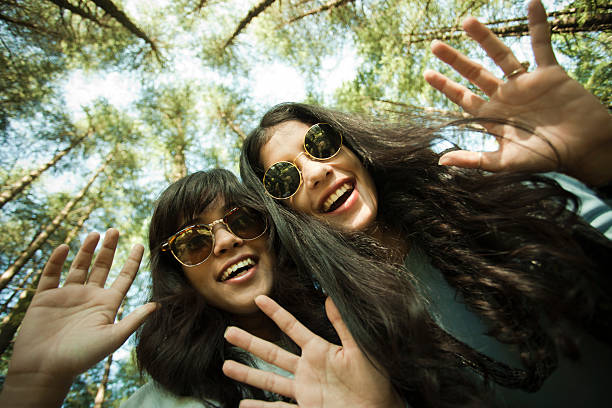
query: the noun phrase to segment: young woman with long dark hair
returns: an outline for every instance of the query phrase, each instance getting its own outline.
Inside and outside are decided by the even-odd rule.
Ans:
[[[159,198],[150,226],[149,242],[151,255],[152,287],[151,302],[135,311],[119,323],[113,324],[117,310],[136,273],[144,249],[139,245],[134,248],[120,275],[109,289],[104,289],[118,240],[118,231],[110,229],[90,272],[89,268],[99,235],[91,234],[86,238],[72,265],[63,287],[57,287],[68,247],[64,245],[55,250],[44,270],[38,290],[25,317],[17,340],[0,401],[3,405],[26,407],[59,407],[74,377],[117,348],[147,318],[138,336],[137,356],[140,367],[154,379],[130,397],[123,407],[169,407],[180,408],[215,407],[237,407],[241,399],[248,397],[276,401],[282,398],[225,377],[222,372],[224,360],[232,359],[223,370],[232,373],[232,364],[242,363],[251,366],[269,366],[223,341],[225,336],[235,339],[244,328],[295,353],[303,345],[302,355],[336,368],[336,376],[345,376],[343,360],[319,351],[345,348],[333,356],[343,356],[350,361],[351,374],[348,391],[331,383],[321,395],[333,395],[332,402],[355,407],[406,407],[382,369],[377,369],[355,344],[332,301],[313,285],[310,275],[298,271],[279,245],[274,226],[270,224],[261,206],[229,171],[217,169],[190,175],[172,184]],[[307,334],[310,347],[303,344],[304,334],[294,336],[296,324],[288,329],[278,317],[279,303],[315,331]],[[316,400],[308,396],[312,406],[328,406],[329,399]],[[286,397],[302,400],[302,395],[283,390]],[[363,265],[358,257],[348,259],[356,268]],[[276,303],[260,295],[274,296]]]
[[[362,231],[388,249],[387,261],[406,264],[405,280],[411,284],[412,292],[424,297],[425,310],[406,310],[389,302],[379,302],[387,331],[393,333],[402,317],[420,313],[433,316],[437,324],[439,342],[431,343],[431,349],[448,351],[456,360],[445,359],[445,364],[463,366],[494,387],[499,399],[513,406],[552,406],[579,404],[602,406],[612,383],[606,369],[612,364],[611,288],[609,272],[612,250],[611,241],[576,215],[576,211],[612,238],[612,213],[607,205],[569,177],[539,175],[532,172],[559,169],[596,187],[612,181],[612,119],[605,108],[555,63],[545,12],[538,0],[529,4],[529,19],[537,70],[529,73],[489,30],[472,18],[463,27],[491,55],[506,74],[507,82],[499,79],[445,44],[435,43],[432,51],[480,88],[490,98],[489,102],[437,73],[427,72],[426,79],[466,110],[480,118],[488,130],[498,135],[500,150],[486,153],[456,151],[441,155],[430,149],[443,132],[403,123],[391,123],[304,104],[282,104],[269,111],[246,140],[241,161],[241,178],[253,191],[257,191],[278,228],[279,236],[303,270],[309,270],[345,316],[350,308],[359,315],[362,305],[351,301],[377,294],[384,297],[385,280],[365,270],[357,277],[345,278],[346,269],[334,268],[334,254],[351,250],[335,247],[315,259],[300,259],[297,255],[306,243],[316,249],[323,236],[307,237],[300,213],[344,231]],[[398,390],[404,388],[408,353],[396,352],[389,359],[387,350],[377,349],[359,322],[344,319],[359,345],[386,369]],[[434,395],[445,391],[436,381],[443,365],[422,378],[429,405],[439,405]],[[425,367],[437,364],[426,358],[411,365]],[[410,347],[412,329],[402,346]],[[560,184],[580,194],[580,201]],[[586,378],[577,388],[575,377]],[[359,282],[348,287],[344,281]]]
[[[362,297],[351,300],[362,307],[344,311],[343,321],[360,322],[375,348],[401,351],[407,355],[398,359],[412,363],[414,359],[408,353],[433,363],[424,368],[411,363],[403,366],[407,374],[401,381],[402,387],[393,390],[383,368],[373,374],[352,373],[355,379],[363,377],[383,382],[383,386],[359,388],[352,399],[365,406],[373,406],[371,396],[385,396],[379,407],[390,406],[389,395],[396,396],[407,402],[417,402],[428,399],[421,378],[435,370],[438,383],[444,386],[444,392],[435,398],[443,401],[453,399],[453,406],[486,400],[487,394],[461,371],[446,364],[457,357],[445,350],[437,348],[430,351],[431,345],[439,341],[435,324],[428,315],[416,312],[423,307],[419,296],[404,296],[411,288],[398,277],[400,268],[374,260],[377,247],[372,247],[370,237],[356,233],[353,241],[369,251],[359,254],[334,252],[334,248],[343,248],[345,236],[323,224],[295,224],[308,228],[303,237],[308,240],[321,235],[317,247],[312,247],[312,241],[304,242],[304,249],[291,256],[278,239],[278,226],[268,220],[267,240],[263,237],[236,245],[240,238],[223,229],[216,231],[215,240],[221,233],[228,241],[217,242],[219,252],[212,251],[211,259],[194,266],[181,265],[176,258],[182,247],[174,237],[185,236],[184,231],[193,231],[191,225],[220,218],[224,212],[236,207],[246,207],[258,214],[266,214],[263,205],[228,171],[215,170],[205,173],[195,173],[171,185],[160,197],[151,221],[149,240],[153,286],[151,300],[161,305],[145,323],[138,335],[137,357],[139,364],[158,384],[142,391],[145,401],[135,394],[133,406],[159,398],[158,385],[175,395],[194,396],[200,400],[214,400],[222,407],[234,407],[243,398],[261,399],[265,396],[256,388],[243,386],[240,382],[219,375],[224,359],[254,366],[251,357],[223,341],[223,334],[230,324],[250,331],[295,353],[300,349],[274,326],[272,321],[259,311],[253,301],[256,295],[269,295],[305,325],[328,342],[339,344],[339,339],[325,316],[323,304],[326,297],[313,280],[308,265],[298,267],[294,256],[304,259],[327,258],[327,253],[334,254],[334,264],[317,266],[327,269],[327,276],[335,267],[346,271],[340,284],[344,287],[365,284],[352,280],[367,271],[385,282],[379,289],[370,284]],[[242,260],[241,252],[248,243],[260,245],[257,266],[259,276],[263,275],[263,253],[268,253],[272,286],[264,290],[259,286],[247,291],[239,275],[237,284],[203,277],[203,270],[213,269],[213,276],[221,276],[233,260]],[[390,307],[416,311],[414,318],[404,317],[398,322],[380,313]],[[227,303],[237,303],[240,298],[248,313],[235,313]],[[203,286],[220,290],[216,296],[208,296]],[[282,393],[288,397],[296,400],[300,395]],[[390,321],[394,331],[385,331]],[[411,337],[409,348],[402,346]],[[364,358],[358,348],[353,353]],[[322,357],[314,351],[314,359]],[[195,238],[187,237],[191,245]]]
[[[313,325],[314,331],[331,340],[337,339],[325,317],[323,305],[325,297],[307,278],[298,275],[288,259],[278,251],[274,251],[274,226],[267,221],[260,203],[254,200],[233,174],[226,170],[217,169],[206,172],[196,172],[174,183],[161,194],[152,217],[149,232],[149,246],[151,254],[152,292],[151,300],[162,305],[145,323],[139,332],[136,354],[140,368],[150,375],[157,385],[177,396],[190,396],[203,401],[214,401],[222,407],[234,407],[244,397],[264,398],[261,391],[241,384],[221,375],[221,368],[226,358],[253,365],[252,357],[226,343],[223,335],[229,324],[251,330],[269,340],[290,344],[270,319],[258,310],[253,300],[258,294],[271,295],[282,305]],[[214,242],[208,242],[210,256],[201,260],[201,241],[210,240],[202,234],[214,235]],[[140,391],[147,397],[142,402],[136,394],[132,406],[155,400],[156,394],[146,389]],[[202,227],[195,224],[221,223],[222,216],[226,227]],[[241,239],[239,228],[245,232]]]

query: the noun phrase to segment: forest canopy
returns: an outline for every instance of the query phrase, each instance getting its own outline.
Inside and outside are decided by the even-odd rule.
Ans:
[[[146,242],[148,223],[156,197],[171,182],[191,172],[216,167],[226,167],[236,172],[241,143],[263,113],[274,104],[289,101],[316,103],[335,108],[393,118],[428,116],[457,117],[463,114],[423,80],[424,69],[431,68],[461,80],[430,53],[431,40],[442,39],[502,75],[461,31],[461,21],[470,14],[488,25],[520,58],[532,62],[524,1],[500,0],[184,0],[151,2],[143,0],[0,0],[0,254],[0,385],[5,375],[13,340],[37,284],[42,267],[54,247],[67,242],[75,255],[79,242],[89,232],[115,227],[122,232],[117,266],[123,263],[132,244]],[[604,0],[551,1],[544,1],[552,28],[553,47],[563,68],[612,109],[612,5]],[[131,342],[77,379],[63,406],[116,407],[143,383],[131,355]],[[126,312],[145,301],[149,287],[146,260],[124,304]],[[89,95],[73,104],[77,76],[106,98]]]

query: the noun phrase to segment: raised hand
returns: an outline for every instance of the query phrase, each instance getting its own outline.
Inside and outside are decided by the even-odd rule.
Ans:
[[[144,250],[141,245],[136,245],[132,250],[127,261],[119,275],[108,289],[104,287],[114,256],[119,234],[116,229],[109,229],[90,272],[89,268],[99,239],[99,234],[93,233],[87,236],[72,263],[64,285],[58,288],[62,268],[68,253],[68,245],[62,245],[55,249],[44,269],[35,295],[27,311],[16,339],[0,403],[14,406],[59,407],[75,376],[92,366],[117,349],[157,306],[151,303],[141,306],[119,322],[114,323],[117,312],[137,272]]]
[[[439,164],[483,169],[489,171],[540,171],[561,170],[591,185],[602,185],[612,180],[612,166],[608,165],[612,157],[612,117],[601,103],[575,80],[571,79],[557,62],[551,44],[550,29],[546,19],[546,13],[540,1],[532,1],[528,5],[529,32],[537,68],[532,72],[526,72],[512,52],[490,30],[473,18],[466,19],[462,25],[466,33],[480,45],[509,78],[505,81],[496,77],[480,65],[446,44],[436,40],[431,46],[433,53],[477,87],[487,96],[488,100],[437,72],[427,70],[424,75],[429,84],[442,92],[451,100],[473,116],[480,117],[494,117],[522,123],[533,129],[533,133],[522,131],[513,126],[488,124],[485,128],[498,137],[499,149],[493,152],[454,151],[443,155]]]
[[[327,315],[339,336],[342,346],[332,344],[311,332],[284,309],[271,299],[262,295],[255,299],[257,306],[268,316],[301,348],[301,356],[294,355],[272,343],[260,339],[237,327],[229,327],[224,335],[227,341],[294,375],[293,379],[243,365],[227,359],[222,369],[229,378],[294,399],[298,404],[249,400],[242,400],[240,408],[293,407],[309,408],[350,407],[386,408],[405,407],[393,389],[388,377],[373,365],[358,347],[335,306],[329,297],[325,303]]]

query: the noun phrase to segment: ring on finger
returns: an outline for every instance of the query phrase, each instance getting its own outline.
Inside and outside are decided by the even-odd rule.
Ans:
[[[529,61],[524,61],[520,63],[520,67],[517,68],[508,74],[503,77],[506,80],[510,79],[513,77],[527,72],[530,65]]]
[[[482,168],[482,159],[483,153],[481,152],[479,152],[479,157],[478,166],[477,168],[481,170]]]

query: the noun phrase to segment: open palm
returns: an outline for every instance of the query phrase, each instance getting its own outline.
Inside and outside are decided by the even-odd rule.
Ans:
[[[99,238],[99,234],[91,233],[84,241],[72,264],[63,287],[58,287],[62,267],[68,252],[68,246],[62,245],[54,251],[45,267],[36,293],[26,313],[14,346],[14,350],[9,369],[9,376],[36,374],[46,376],[51,379],[71,381],[73,377],[87,369],[118,348],[142,322],[148,313],[155,309],[155,304],[143,305],[120,322],[114,324],[116,313],[136,274],[143,252],[143,247],[139,245],[134,247],[119,276],[107,290],[104,286],[113,260],[119,233],[111,228],[106,235],[102,246],[89,274],[90,263]]]
[[[305,408],[334,407],[342,408],[351,407],[403,407],[402,403],[393,389],[388,377],[373,365],[358,347],[332,301],[328,298],[326,302],[326,311],[342,342],[342,346],[335,345],[314,334],[299,322],[289,313],[268,297],[260,296],[255,299],[259,308],[275,322],[279,328],[295,341],[301,349],[301,356],[296,356],[271,343],[258,338],[236,327],[229,328],[226,332],[227,341],[250,352],[266,361],[294,374],[294,378],[288,378],[272,373],[253,368],[231,361],[226,361],[223,368],[225,374],[234,379],[294,399],[299,407]],[[295,404],[247,400],[241,402],[241,408],[270,407],[295,407]]]
[[[605,107],[576,81],[569,77],[557,61],[551,46],[550,31],[544,8],[539,1],[531,1],[529,5],[529,27],[534,55],[538,67],[532,72],[521,72],[521,64],[508,47],[503,44],[490,30],[473,18],[464,20],[463,27],[470,37],[475,39],[506,75],[518,72],[506,81],[501,80],[480,65],[446,44],[436,40],[432,45],[432,52],[480,89],[489,99],[484,98],[439,73],[429,70],[425,72],[425,79],[435,88],[441,91],[452,101],[475,117],[494,117],[525,125],[532,130],[526,132],[513,125],[486,124],[486,129],[498,137],[499,147],[497,151],[484,153],[464,151],[451,152],[441,157],[440,164],[484,169],[490,171],[537,171],[562,170],[592,185],[604,184],[612,179],[612,170],[608,164],[612,157],[612,118]]]

